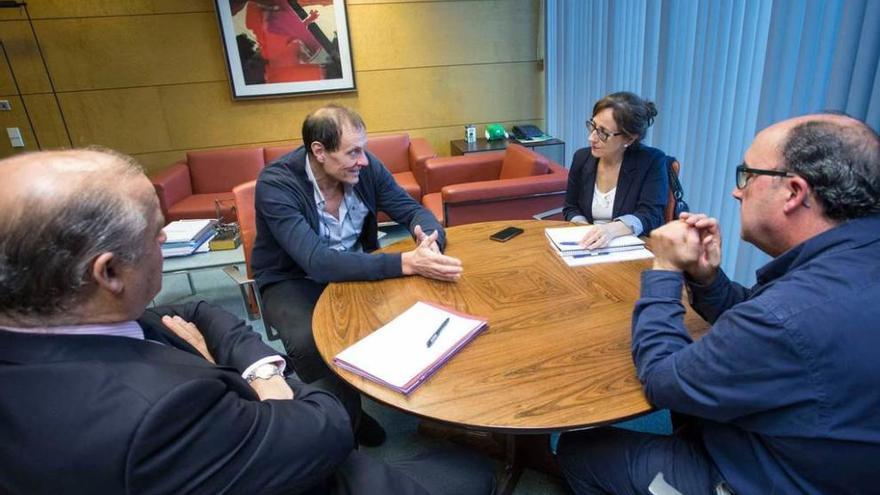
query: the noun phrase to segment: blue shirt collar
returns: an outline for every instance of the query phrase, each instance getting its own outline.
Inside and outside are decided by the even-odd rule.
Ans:
[[[850,220],[813,237],[794,247],[767,263],[756,272],[758,285],[763,285],[772,281],[812,259],[820,255],[833,253],[841,250],[854,248],[876,241],[880,238],[880,215],[871,215]]]

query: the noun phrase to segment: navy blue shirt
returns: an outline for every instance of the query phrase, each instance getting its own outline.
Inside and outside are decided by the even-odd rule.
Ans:
[[[880,215],[852,220],[812,238],[772,260],[758,271],[756,285],[749,289],[730,281],[722,272],[708,287],[688,282],[692,307],[713,325],[708,334],[694,344],[683,325],[684,308],[681,301],[682,274],[666,271],[645,271],[642,276],[641,298],[634,309],[632,351],[638,373],[648,399],[656,406],[703,418],[703,441],[714,463],[737,493],[877,493],[880,489],[880,269]]]

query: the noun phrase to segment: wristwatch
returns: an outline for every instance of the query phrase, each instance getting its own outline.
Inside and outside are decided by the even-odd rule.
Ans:
[[[272,363],[266,363],[259,366],[245,377],[247,383],[251,383],[255,380],[259,379],[263,380],[267,380],[275,376],[283,376],[283,374],[280,367]]]

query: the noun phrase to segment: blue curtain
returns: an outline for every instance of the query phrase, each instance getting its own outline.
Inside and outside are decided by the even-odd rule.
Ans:
[[[754,273],[769,257],[739,239],[739,205],[729,194],[734,186],[733,172],[757,131],[774,122],[797,115],[824,110],[842,110],[871,124],[876,130],[880,123],[880,0],[605,0],[583,1],[547,0],[547,131],[567,141],[568,161],[575,150],[588,144],[584,124],[596,100],[613,91],[629,90],[655,101],[660,115],[644,141],[677,157],[682,164],[682,181],[691,209],[717,217],[722,225],[724,271],[746,285],[754,282]]]

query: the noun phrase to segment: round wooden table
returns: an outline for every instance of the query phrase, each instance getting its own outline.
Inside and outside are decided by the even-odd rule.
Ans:
[[[639,293],[640,273],[651,266],[651,260],[568,267],[549,246],[543,228],[571,224],[551,221],[500,221],[447,228],[447,254],[463,260],[464,274],[458,283],[439,282],[419,277],[406,277],[381,281],[330,283],[318,302],[313,316],[313,329],[318,349],[334,371],[360,391],[381,402],[422,417],[477,428],[512,433],[535,433],[566,430],[612,423],[652,411],[642,392],[630,354],[632,310]],[[489,318],[489,328],[460,351],[433,376],[407,397],[332,365],[334,355],[375,330],[420,300],[446,305],[460,311]],[[526,232],[504,243],[488,240],[491,234],[513,224]],[[692,332],[702,333],[708,325],[689,308],[685,320]],[[404,241],[385,248],[385,252],[412,250],[413,241]]]

